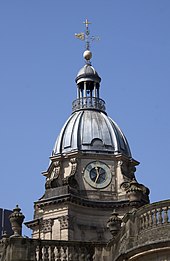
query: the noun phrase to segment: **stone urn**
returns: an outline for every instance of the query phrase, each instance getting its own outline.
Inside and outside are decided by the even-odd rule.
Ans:
[[[13,232],[14,232],[12,236],[13,237],[21,237],[22,235],[22,224],[25,217],[22,213],[21,210],[17,204],[15,209],[14,207],[12,214],[9,217],[9,218]]]
[[[107,223],[107,227],[109,228],[110,232],[111,233],[114,238],[120,230],[122,221],[118,216],[119,214],[114,211],[113,212]]]
[[[141,201],[142,197],[143,191],[139,183],[134,179],[130,182],[129,187],[126,191],[127,194],[129,199],[130,203],[137,203]]]

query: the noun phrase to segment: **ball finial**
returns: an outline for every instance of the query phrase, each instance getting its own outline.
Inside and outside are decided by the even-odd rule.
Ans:
[[[92,54],[91,51],[87,50],[83,53],[83,55],[84,59],[88,61],[92,58]]]

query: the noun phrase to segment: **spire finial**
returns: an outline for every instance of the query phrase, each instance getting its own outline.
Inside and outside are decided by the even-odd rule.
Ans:
[[[90,64],[90,59],[92,58],[92,54],[90,50],[90,41],[97,40],[99,40],[99,37],[93,36],[90,37],[89,24],[91,24],[87,18],[84,23],[86,28],[85,32],[77,33],[76,32],[75,37],[83,41],[85,41],[86,45],[85,44],[86,49],[83,55],[86,61],[86,63]]]
[[[82,22],[85,24],[86,28],[85,35],[86,49],[87,50],[91,49],[90,48],[90,40],[89,42],[90,39],[89,34],[90,36],[90,32],[88,27],[90,23],[91,24],[92,23],[87,20],[89,19],[86,19],[85,22]]]

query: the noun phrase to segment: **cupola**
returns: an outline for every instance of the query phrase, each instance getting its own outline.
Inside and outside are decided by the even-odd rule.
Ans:
[[[115,155],[122,154],[131,159],[131,154],[129,146],[125,136],[121,130],[115,122],[111,118],[107,116],[105,104],[104,100],[100,98],[100,85],[101,79],[99,75],[95,69],[91,64],[92,53],[89,49],[89,34],[88,27],[86,27],[86,33],[77,34],[76,36],[81,39],[86,39],[86,49],[83,55],[85,60],[85,64],[79,71],[77,75],[75,80],[77,87],[77,99],[73,101],[72,106],[72,114],[66,122],[61,131],[54,146],[53,155],[63,154],[72,152],[77,151],[96,152],[101,153],[110,153]]]

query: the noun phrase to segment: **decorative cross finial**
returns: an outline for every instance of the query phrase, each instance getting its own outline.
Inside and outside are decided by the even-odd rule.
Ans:
[[[86,28],[86,30],[84,34],[83,32],[75,34],[75,37],[86,42],[86,50],[89,50],[90,48],[90,39],[91,41],[95,40],[99,40],[99,37],[93,36],[90,37],[89,24],[90,24],[92,23],[87,20],[89,19],[86,19],[85,22],[82,22],[85,24]]]
[[[85,22],[82,22],[85,24],[86,28],[85,36],[86,46],[86,50],[89,50],[90,46],[89,39],[90,32],[88,28],[88,25],[92,23],[88,21],[88,20],[87,18]]]
[[[83,22],[86,26],[86,30],[88,30],[88,25],[92,23],[88,21],[88,20],[87,18],[85,22]]]

